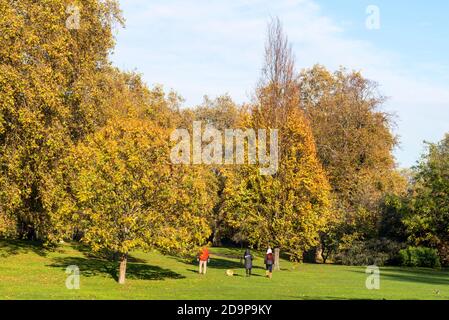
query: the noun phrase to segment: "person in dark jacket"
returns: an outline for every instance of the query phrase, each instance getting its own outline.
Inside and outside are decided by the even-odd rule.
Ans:
[[[271,279],[272,278],[272,274],[274,262],[274,257],[271,248],[268,248],[267,253],[265,257],[266,272],[266,276]]]
[[[244,263],[246,271],[246,275],[247,277],[251,276],[252,266],[253,257],[251,253],[250,254],[250,249],[246,249],[243,259],[244,259]]]

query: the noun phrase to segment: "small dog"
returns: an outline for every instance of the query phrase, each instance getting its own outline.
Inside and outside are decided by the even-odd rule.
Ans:
[[[226,271],[226,275],[230,277],[234,276],[234,271],[229,269]]]

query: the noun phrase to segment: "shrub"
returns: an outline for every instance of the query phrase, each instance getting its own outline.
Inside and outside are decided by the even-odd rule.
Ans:
[[[387,239],[371,239],[373,240],[361,241],[356,241],[352,242],[351,246],[343,250],[339,250],[335,257],[335,262],[345,265],[356,265],[360,266],[373,265],[379,266],[399,264],[399,251],[404,247],[401,244]]]
[[[406,249],[402,250],[399,252],[401,264],[402,266],[413,267],[418,267],[437,268],[441,267],[440,259],[437,250],[435,249],[423,247],[409,247]]]

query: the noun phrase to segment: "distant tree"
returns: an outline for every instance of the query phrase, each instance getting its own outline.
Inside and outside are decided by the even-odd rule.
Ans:
[[[300,98],[300,106],[310,121],[315,139],[320,160],[324,167],[333,191],[335,216],[337,217],[333,229],[340,231],[333,233],[350,239],[376,237],[381,217],[381,207],[386,195],[403,193],[406,189],[406,181],[396,170],[392,153],[398,141],[392,132],[392,116],[382,111],[381,107],[385,99],[379,94],[375,83],[366,79],[358,72],[348,72],[342,68],[333,74],[321,66],[315,66],[311,69],[305,70],[301,73],[299,81]]]
[[[187,129],[191,129],[193,121],[201,121],[204,127],[207,125],[211,125],[222,132],[228,129],[235,129],[240,127],[241,121],[242,109],[227,95],[222,95],[212,100],[206,95],[202,104],[190,109],[183,110],[183,122],[181,126]],[[224,200],[225,176],[223,173],[225,169],[220,165],[206,166],[210,171],[207,181],[210,192],[214,193],[214,214],[210,224],[213,231],[212,238],[212,243],[217,246],[221,244],[221,240],[226,237],[233,238],[233,234],[225,224],[225,213],[223,210]]]
[[[404,220],[410,237],[410,241],[418,245],[425,245],[437,248],[444,264],[449,264],[449,160],[449,133],[445,137],[441,142],[435,144],[429,143],[427,153],[425,153],[417,167],[415,168],[416,174],[414,181],[414,188],[411,195],[410,212]]]
[[[208,96],[205,96],[202,104],[187,111],[191,113],[190,119],[193,121],[202,121],[205,125],[210,124],[222,131],[234,128],[239,125],[241,109],[232,99],[229,95],[223,95],[211,100]]]
[[[403,243],[407,242],[407,236],[406,227],[403,221],[406,216],[408,212],[409,206],[409,200],[405,194],[403,195],[390,195],[386,196],[383,203],[381,207],[381,218],[379,222],[379,232],[378,237],[390,239],[395,241]]]

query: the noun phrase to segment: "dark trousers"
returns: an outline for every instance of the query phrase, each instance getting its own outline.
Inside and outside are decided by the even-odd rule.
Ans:
[[[251,276],[252,269],[251,268],[247,268],[246,270],[246,274],[247,276]]]

